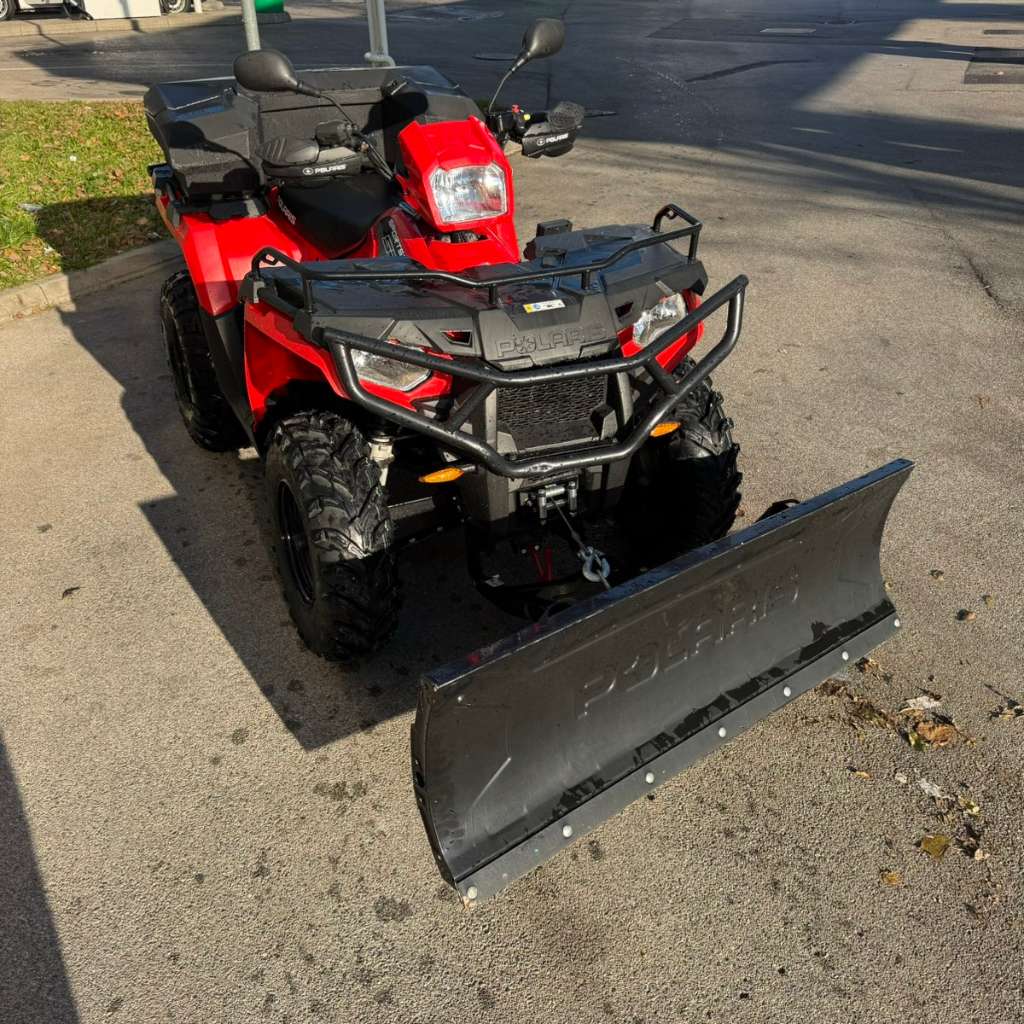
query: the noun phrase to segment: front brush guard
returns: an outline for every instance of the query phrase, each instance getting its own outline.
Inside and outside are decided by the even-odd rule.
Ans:
[[[892,502],[913,465],[901,459],[678,559],[424,677],[412,737],[412,765],[418,805],[440,871],[468,903],[487,898],[679,771],[883,642],[900,624],[883,584],[878,561],[883,530]]]
[[[445,359],[411,348],[333,328],[321,328],[322,337],[332,350],[346,394],[363,408],[401,426],[419,432],[456,451],[462,451],[494,473],[511,478],[532,478],[609,463],[633,456],[668,411],[695,388],[733,351],[741,331],[744,293],[748,283],[747,276],[739,275],[643,350],[630,357],[614,357],[513,371],[498,370],[477,360]],[[461,430],[474,410],[480,407],[496,388],[513,388],[600,375],[609,377],[639,368],[644,368],[662,391],[622,441],[560,454],[523,455],[512,458],[501,455],[492,445]],[[358,349],[437,372],[474,381],[475,385],[445,423],[403,408],[368,391],[360,382],[351,350]],[[682,377],[677,378],[659,364],[656,358],[727,302],[727,323],[722,338],[704,358]]]

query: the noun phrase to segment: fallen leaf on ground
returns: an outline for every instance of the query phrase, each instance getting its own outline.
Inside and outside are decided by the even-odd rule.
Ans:
[[[936,747],[945,747],[955,740],[958,734],[954,726],[946,723],[927,721],[921,721],[916,724],[916,734],[928,745]]]
[[[944,856],[950,844],[950,838],[942,834],[929,834],[922,837],[917,844],[919,848],[931,858],[935,860],[939,860]]]
[[[851,777],[863,779],[872,779],[871,773],[865,770],[851,770],[850,773]]]
[[[893,725],[887,714],[866,700],[855,697],[850,712],[852,716],[868,722],[880,728],[889,728]]]
[[[1011,719],[1020,717],[1024,717],[1024,705],[1014,699],[1008,698],[1006,704],[996,709],[991,713],[991,717],[1002,719]]]
[[[906,735],[907,741],[914,750],[921,751],[926,750],[928,745],[914,729],[908,729]]]
[[[981,810],[978,804],[972,800],[961,795],[957,798],[960,808],[966,813],[974,817],[980,816]]]
[[[66,599],[72,596],[82,588],[79,586],[72,586],[63,590],[61,595],[61,599]]]
[[[958,621],[967,622],[974,621],[977,617],[974,611],[967,609],[960,609],[957,613],[956,617]]]
[[[936,800],[945,798],[945,794],[940,787],[926,779],[922,778],[918,782],[919,787],[928,795]]]
[[[982,600],[986,607],[992,608],[995,603],[995,599],[991,594],[986,594],[982,596]]]
[[[856,662],[857,669],[862,672],[866,672],[873,669],[878,668],[879,664],[876,660],[870,657],[863,657]]]
[[[936,568],[929,571],[929,575],[934,579],[938,581],[944,580],[944,571]]]
[[[941,701],[928,694],[923,694],[920,696],[907,700],[901,709],[901,713],[909,711],[926,711],[941,707]]]
[[[893,870],[882,870],[880,873],[880,879],[884,884],[894,887],[902,886],[903,880],[903,876],[899,871]]]
[[[969,858],[978,862],[989,859],[991,855],[987,850],[983,850],[980,846],[981,838],[980,832],[974,832],[968,826],[968,834],[965,838],[956,840],[962,853]]]

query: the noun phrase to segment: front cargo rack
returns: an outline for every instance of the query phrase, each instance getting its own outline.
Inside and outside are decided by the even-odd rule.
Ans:
[[[580,276],[583,291],[590,287],[593,274],[609,268],[631,253],[643,248],[684,238],[689,238],[688,258],[691,262],[696,259],[702,222],[675,204],[667,204],[659,210],[653,221],[650,236],[629,242],[605,258],[585,265],[554,266],[532,271],[514,273],[502,272],[500,267],[480,267],[476,275],[428,269],[390,270],[317,270],[314,265],[293,260],[272,247],[263,248],[252,258],[251,271],[254,280],[260,281],[262,269],[284,267],[296,274],[302,282],[303,308],[308,315],[316,313],[313,283],[320,281],[334,282],[392,280],[443,281],[475,289],[486,289],[491,307],[498,305],[500,287],[545,279]],[[686,220],[686,227],[661,232],[662,221],[676,219]]]
[[[248,295],[258,301],[263,283],[260,271],[287,268],[302,280],[303,309],[289,306],[301,331],[310,330],[332,353],[342,383],[350,399],[365,410],[399,426],[425,435],[451,451],[464,453],[498,475],[516,479],[539,478],[618,461],[634,455],[668,411],[694,389],[732,352],[740,333],[747,277],[741,274],[706,299],[677,324],[665,330],[651,344],[630,356],[604,357],[515,370],[498,369],[484,360],[441,357],[415,348],[329,326],[311,326],[315,315],[314,282],[363,282],[401,280],[449,282],[473,289],[487,289],[489,304],[498,305],[498,288],[530,281],[578,276],[585,291],[593,274],[610,267],[637,249],[685,237],[689,239],[689,262],[695,261],[702,223],[672,203],[660,209],[653,222],[652,235],[629,242],[605,258],[581,265],[552,267],[517,274],[482,266],[475,275],[425,269],[379,270],[317,270],[268,247],[253,258]],[[609,378],[640,369],[647,372],[657,394],[642,413],[635,414],[625,437],[563,452],[527,451],[512,455],[501,454],[495,445],[463,429],[472,414],[481,409],[496,390],[578,380],[602,375]],[[406,408],[364,388],[353,359],[354,349],[470,382],[446,420],[441,421],[422,411]],[[727,322],[722,337],[707,355],[680,377],[666,370],[656,358],[727,303]],[[684,219],[688,226],[663,232],[660,224],[665,220]]]

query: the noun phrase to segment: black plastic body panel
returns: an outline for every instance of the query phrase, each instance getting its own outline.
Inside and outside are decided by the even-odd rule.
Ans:
[[[252,442],[256,444],[252,413],[248,398],[244,374],[244,352],[242,308],[239,306],[215,318],[200,308],[200,316],[218,383],[233,412]]]
[[[671,290],[703,293],[708,279],[703,265],[662,242],[631,252],[613,266],[595,274],[594,287],[582,289],[578,273],[572,277],[548,277],[503,287],[499,304],[491,303],[485,290],[443,281],[392,280],[385,275],[412,271],[420,265],[405,257],[383,257],[367,261],[332,261],[316,264],[319,272],[365,269],[380,274],[379,280],[325,280],[315,283],[313,314],[296,325],[313,341],[327,328],[375,338],[394,338],[403,343],[459,356],[474,356],[505,369],[517,369],[602,355],[616,346],[616,335]],[[563,273],[610,256],[627,243],[656,236],[648,226],[614,225],[538,238],[531,245],[537,256],[520,264],[488,266],[464,272],[481,280],[504,273],[530,274],[557,269]],[[262,301],[272,294],[296,310],[303,305],[302,281],[291,269],[270,267],[260,270]]]
[[[261,190],[267,182],[256,153],[261,142],[278,137],[313,138],[318,125],[338,119],[338,110],[325,100],[298,95],[273,93],[245,93],[231,77],[195,81],[156,84],[146,92],[144,102],[150,131],[161,147],[185,198],[194,202],[205,197],[244,194]],[[303,79],[335,96],[352,120],[380,146],[389,162],[397,160],[397,133],[414,118],[426,121],[461,120],[480,113],[476,104],[433,67],[416,66],[401,68],[376,68],[326,69],[303,72]],[[380,87],[398,73],[409,82],[397,95],[384,99]]]

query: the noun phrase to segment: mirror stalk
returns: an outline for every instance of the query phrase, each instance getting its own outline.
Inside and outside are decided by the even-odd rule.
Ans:
[[[487,113],[490,114],[497,99],[499,94],[507,81],[513,74],[519,70],[529,61],[529,57],[522,52],[516,60],[506,72],[501,79],[487,107]]]

